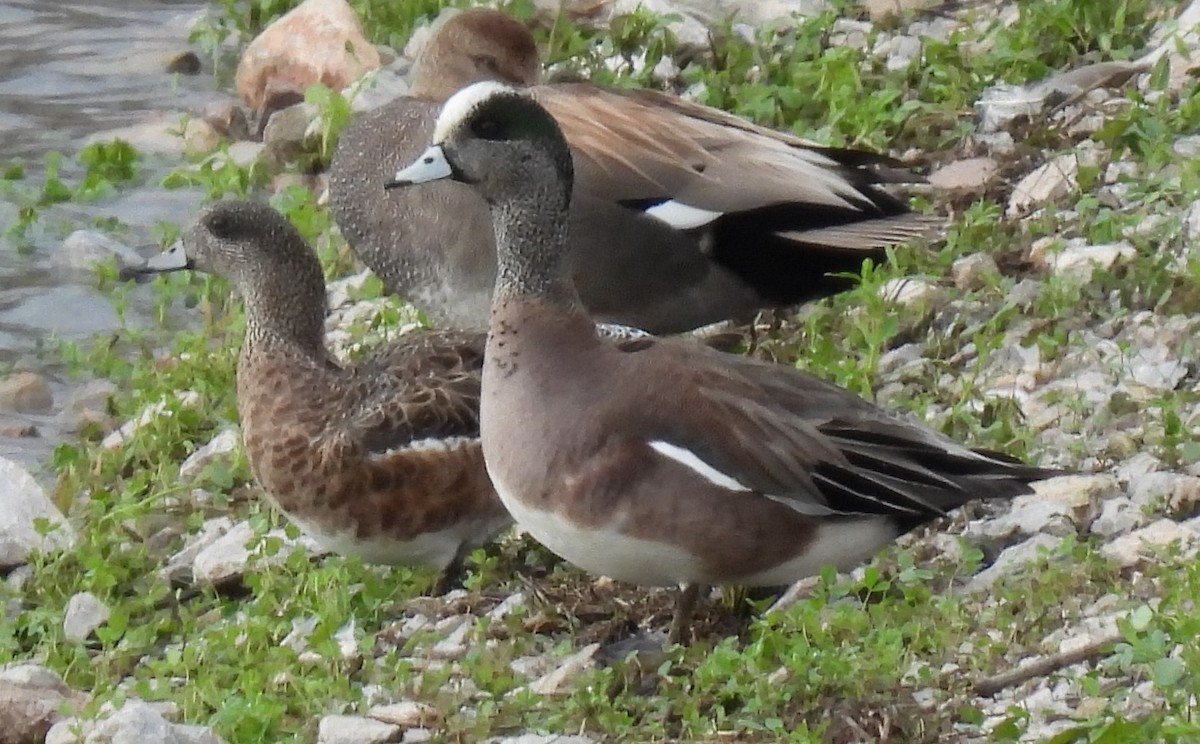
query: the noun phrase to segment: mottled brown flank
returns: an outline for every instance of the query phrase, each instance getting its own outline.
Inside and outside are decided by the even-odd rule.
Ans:
[[[251,333],[244,347],[238,370],[239,409],[247,453],[253,473],[281,510],[329,534],[350,533],[361,539],[379,538],[408,541],[422,534],[476,522],[502,523],[507,517],[488,480],[478,439],[479,370],[482,359],[482,335],[430,332],[385,349],[346,370],[326,360],[319,361],[283,342]],[[406,449],[414,440],[464,438],[463,442],[449,448]],[[465,542],[483,541],[488,535],[462,535]]]

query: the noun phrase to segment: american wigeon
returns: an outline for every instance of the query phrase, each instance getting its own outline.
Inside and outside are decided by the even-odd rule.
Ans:
[[[238,409],[246,452],[255,478],[279,510],[328,550],[376,563],[432,566],[443,571],[439,592],[456,577],[459,562],[470,549],[487,541],[512,522],[486,475],[479,442],[478,410],[484,337],[480,332],[414,331],[347,366],[335,361],[324,344],[326,289],[319,261],[288,219],[266,204],[229,201],[208,206],[171,249],[152,258],[144,271],[156,273],[195,269],[224,276],[235,285],[245,304],[246,332],[237,369]]]
[[[578,291],[594,318],[662,333],[680,332],[726,319],[746,319],[759,309],[790,305],[843,290],[852,284],[841,273],[859,271],[864,259],[885,260],[885,247],[930,233],[931,221],[880,189],[872,166],[889,161],[871,153],[817,146],[793,135],[764,128],[724,112],[651,90],[617,90],[586,83],[539,84],[540,64],[534,39],[523,25],[500,11],[480,8],[457,13],[435,29],[414,65],[409,95],[356,118],[342,132],[330,171],[331,209],[351,247],[390,287],[438,322],[457,327],[485,327],[496,266],[494,240],[486,206],[471,190],[455,182],[384,195],[378,183],[425,149],[441,104],[453,91],[478,80],[494,80],[522,86],[552,114],[564,131],[574,157],[576,188],[570,212],[569,255]]]
[[[388,184],[392,187],[450,178],[474,188],[489,204],[497,238],[499,267],[484,367],[481,418],[484,458],[497,491],[519,525],[557,554],[588,571],[637,584],[690,586],[677,610],[671,637],[681,636],[698,584],[782,585],[810,575],[827,563],[843,570],[864,561],[900,534],[972,500],[1006,498],[1031,491],[1027,483],[1055,475],[1055,470],[1026,465],[1002,455],[970,449],[934,431],[898,417],[833,384],[787,366],[717,352],[678,340],[654,340],[629,353],[599,338],[571,280],[569,232],[573,162],[571,149],[552,115],[530,96],[496,83],[477,83],[450,97],[437,120],[429,149]]]

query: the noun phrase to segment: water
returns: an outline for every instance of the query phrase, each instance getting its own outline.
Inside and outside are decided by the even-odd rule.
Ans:
[[[217,86],[208,64],[199,76],[171,75],[164,70],[169,57],[188,48],[189,25],[207,8],[207,3],[154,0],[89,0],[82,2],[0,1],[0,168],[19,163],[27,171],[18,188],[35,188],[42,184],[46,152],[62,152],[62,178],[73,184],[82,172],[74,158],[95,133],[142,124],[155,115],[200,111],[207,103],[229,98]],[[93,227],[97,220],[115,218],[127,228],[121,238],[130,245],[153,243],[157,221],[185,222],[196,208],[200,194],[188,191],[165,191],[157,184],[178,159],[162,155],[143,157],[137,184],[99,202],[61,204],[39,210],[39,218],[23,242],[0,236],[0,371],[14,367],[38,371],[49,379],[55,394],[55,412],[45,417],[0,412],[0,454],[34,467],[44,463],[63,434],[58,414],[79,381],[66,379],[51,350],[55,339],[83,340],[119,329],[119,321],[108,300],[87,273],[62,269],[51,261],[52,253],[72,229]],[[0,190],[0,235],[15,221],[21,195]],[[133,292],[126,323],[149,322],[147,292]],[[32,424],[40,437],[15,437],[12,430]]]

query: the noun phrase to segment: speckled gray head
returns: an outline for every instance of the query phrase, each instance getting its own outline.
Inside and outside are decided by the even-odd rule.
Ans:
[[[458,91],[446,101],[437,119],[430,147],[413,163],[397,172],[384,186],[392,189],[449,178],[472,185],[489,202],[527,195],[532,191],[543,193],[554,186],[560,191],[564,202],[569,201],[573,172],[570,150],[557,123],[545,109],[520,91],[499,83],[488,81],[473,84]]]

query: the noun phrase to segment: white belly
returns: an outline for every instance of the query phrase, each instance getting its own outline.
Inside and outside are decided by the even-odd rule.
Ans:
[[[555,513],[528,507],[515,497],[493,473],[489,472],[500,499],[518,524],[552,552],[587,572],[645,586],[675,586],[681,583],[704,580],[698,574],[701,569],[700,561],[689,552],[672,545],[631,537],[611,528],[582,528]]]
[[[455,525],[448,529],[420,534],[409,540],[379,537],[359,538],[352,532],[330,532],[304,520],[288,515],[290,519],[324,549],[345,556],[355,556],[367,563],[388,565],[427,566],[441,569],[450,564],[464,544],[472,546],[482,544],[507,526],[507,520],[485,521],[481,520]]]
[[[631,537],[612,526],[582,528],[555,513],[526,506],[489,470],[498,495],[517,523],[551,551],[587,572],[645,586],[674,586],[685,583],[712,583],[713,577],[704,570],[704,561],[679,546]],[[896,528],[883,517],[852,522],[846,521],[823,525],[804,553],[766,570],[724,583],[753,586],[782,586],[818,573],[823,566],[831,565],[840,570],[848,570],[866,561],[897,536]],[[758,552],[757,546],[747,545],[745,550]]]

